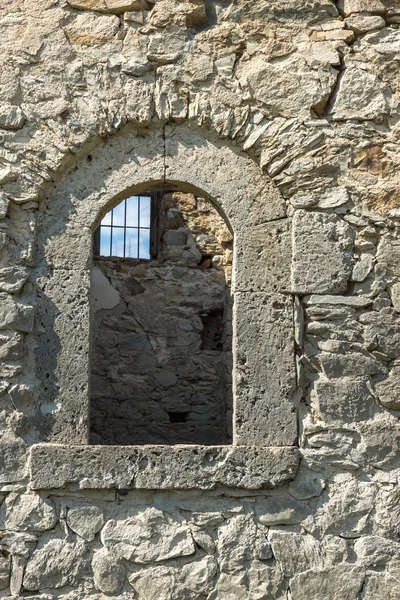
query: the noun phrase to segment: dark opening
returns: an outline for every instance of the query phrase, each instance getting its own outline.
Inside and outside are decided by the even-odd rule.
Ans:
[[[142,194],[146,198],[151,198],[151,215],[145,215],[149,224],[148,254],[127,255],[126,241],[133,232],[114,233],[120,236],[121,244],[117,247],[107,238],[108,244],[101,244],[101,228],[114,226],[124,228],[141,227],[140,216],[134,221],[128,216],[130,199],[113,209],[113,213],[105,216],[95,238],[92,283],[91,404],[90,427],[90,442],[98,444],[195,444],[214,445],[230,443],[232,438],[232,336],[230,283],[232,260],[232,236],[224,220],[209,201],[188,194],[169,192],[162,195]]]

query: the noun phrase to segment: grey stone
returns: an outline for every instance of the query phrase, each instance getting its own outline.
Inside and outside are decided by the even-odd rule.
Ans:
[[[25,120],[24,114],[19,106],[12,105],[8,103],[0,103],[0,128],[8,130],[18,130],[22,128],[24,124]]]
[[[44,543],[44,545],[36,549],[27,565],[23,581],[23,585],[26,590],[33,591],[45,588],[59,588],[69,585],[76,585],[83,576],[87,568],[87,552],[86,547],[82,542],[74,543],[67,542],[59,539],[53,539]]]
[[[278,498],[271,498],[264,501],[258,508],[258,517],[260,522],[264,525],[270,526],[285,525],[300,523],[310,514],[310,510],[308,506],[292,499]]]
[[[380,16],[376,15],[360,14],[355,14],[345,20],[347,26],[354,31],[357,35],[365,33],[369,31],[378,30],[383,28],[386,24],[385,20]]]
[[[376,391],[380,404],[386,408],[394,410],[400,410],[400,396],[399,392],[400,378],[400,364],[396,362],[392,365],[387,377],[382,381],[376,383]]]
[[[330,353],[326,352],[320,354],[318,358],[324,373],[329,378],[354,377],[364,377],[367,375],[386,374],[388,368],[371,355],[366,355],[354,352],[349,352],[345,355]]]
[[[19,495],[11,494],[6,498],[6,509],[7,511],[5,523],[6,528],[18,531],[35,531],[42,532],[54,528],[58,520],[53,502],[46,498],[42,498],[39,494],[28,493]]]
[[[398,542],[379,536],[375,536],[364,536],[355,542],[354,548],[357,558],[357,563],[365,567],[374,568],[387,563],[394,557],[398,557],[400,550],[400,545]]]
[[[309,534],[289,533],[271,530],[269,536],[269,540],[271,544],[274,557],[278,562],[285,577],[292,577],[298,573],[312,569],[322,569],[324,565],[324,558],[321,545],[319,541]]]
[[[395,283],[391,288],[390,293],[393,306],[396,311],[396,312],[400,313],[400,283]]]
[[[0,329],[15,329],[22,332],[31,332],[33,328],[33,307],[24,305],[13,300],[8,294],[2,293],[0,296]]]
[[[352,252],[354,235],[350,227],[337,216],[319,213],[312,213],[298,210],[295,214],[293,221],[293,252],[292,275],[292,288],[294,292],[305,294],[322,294],[339,293],[345,291],[351,272],[353,264]]]
[[[358,308],[364,308],[372,304],[373,299],[365,297],[355,296],[349,296],[321,295],[313,294],[308,296],[304,296],[303,300],[306,305],[325,304],[350,306]]]
[[[365,255],[361,255],[360,259],[354,266],[351,279],[358,282],[364,281],[371,271],[373,267],[374,260],[373,256],[367,254],[363,254]]]
[[[302,600],[308,598],[313,598],[313,600],[325,600],[329,597],[332,600],[354,600],[361,589],[365,576],[365,570],[361,567],[356,567],[346,564],[323,570],[310,570],[295,575],[290,581],[290,588],[294,600]]]
[[[125,578],[125,567],[116,559],[114,555],[105,548],[102,548],[95,552],[92,561],[92,566],[95,586],[101,591],[107,594],[118,594],[122,588]]]
[[[0,219],[4,219],[7,213],[9,205],[9,198],[3,193],[5,192],[0,192]]]
[[[293,478],[296,472],[299,458],[297,449],[293,447],[276,448],[243,446],[226,446],[210,448],[198,446],[164,447],[162,453],[157,446],[138,447],[66,446],[49,444],[34,446],[31,451],[31,482],[33,489],[61,488],[70,483],[78,484],[82,489],[89,488],[108,489],[112,488],[165,489],[187,489],[193,487],[204,489],[211,489],[219,484],[254,489],[262,487],[273,487]]]
[[[349,65],[345,71],[340,81],[335,102],[331,110],[332,115],[335,120],[347,119],[352,118],[358,120],[381,119],[390,112],[390,107],[389,102],[391,95],[389,87],[373,74],[355,65]]]
[[[129,578],[129,581],[135,592],[139,600],[157,599],[158,600],[169,600],[172,596],[178,600],[195,600],[204,596],[212,591],[215,578],[217,574],[217,563],[213,557],[206,557],[187,563],[181,566],[176,565],[168,566],[156,566],[145,569],[135,570]]]
[[[95,506],[83,506],[79,507],[73,507],[68,510],[67,517],[67,522],[70,528],[81,537],[87,541],[92,541],[95,537],[96,533],[101,529],[104,523],[104,517],[101,509]]]
[[[29,275],[27,269],[20,267],[6,267],[1,269],[0,270],[0,292],[17,293],[19,292],[27,280]]]
[[[0,463],[2,466],[0,474],[0,483],[5,484],[16,482],[24,479],[27,474],[28,462],[28,448],[21,438],[8,431],[4,431],[0,438]]]
[[[122,13],[126,11],[130,11],[141,10],[142,4],[137,0],[68,0],[68,4],[73,8],[81,10],[90,10],[107,13]]]
[[[140,564],[146,564],[153,561],[157,562],[182,556],[194,555],[195,549],[194,543],[189,529],[185,521],[178,513],[174,514],[164,513],[154,507],[133,510],[128,516],[121,514],[119,518],[107,522],[103,529],[101,537],[104,545],[116,558],[122,558]]]
[[[3,590],[8,588],[10,580],[11,564],[11,556],[7,554],[4,550],[0,558],[0,589]]]
[[[365,13],[380,14],[384,14],[386,8],[384,4],[381,0],[338,0],[338,8],[347,16],[353,13]]]
[[[367,419],[372,416],[375,403],[367,382],[363,379],[348,378],[343,377],[339,379],[325,381],[321,379],[316,382],[311,397],[313,412],[316,419],[321,419],[327,422],[337,422],[344,423],[355,422]]]
[[[165,232],[164,236],[164,240],[167,245],[176,246],[181,246],[186,244],[187,238],[187,234],[185,230],[170,230]]]

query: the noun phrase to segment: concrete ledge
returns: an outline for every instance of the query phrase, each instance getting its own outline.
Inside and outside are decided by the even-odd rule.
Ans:
[[[294,478],[299,464],[299,451],[294,447],[216,446],[212,447],[198,446],[86,446],[46,444],[32,446],[30,464],[32,489],[58,489],[68,487],[83,489],[188,489],[192,488],[211,489],[219,485],[247,489],[272,488]]]

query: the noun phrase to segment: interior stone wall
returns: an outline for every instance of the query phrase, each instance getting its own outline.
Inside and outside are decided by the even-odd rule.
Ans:
[[[232,235],[224,221],[210,202],[190,194],[166,193],[155,200],[153,236],[156,240],[157,255],[150,260],[96,257],[94,261],[92,283],[92,324],[90,406],[91,443],[110,444],[175,444],[194,443],[208,445],[232,443],[232,325],[230,288],[232,257]]]
[[[400,3],[396,0],[160,0],[153,6],[145,0],[0,0],[0,49],[4,61],[0,73],[0,422],[1,546],[0,563],[0,598],[42,600],[164,600],[397,600],[400,594],[399,523],[400,423],[400,306],[399,93]],[[151,182],[212,198],[231,223],[235,238],[233,271],[234,444],[220,448],[87,446],[88,350],[91,238],[101,216],[127,192],[146,190]]]

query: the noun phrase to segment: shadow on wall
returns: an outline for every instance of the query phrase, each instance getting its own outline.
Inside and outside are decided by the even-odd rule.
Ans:
[[[189,193],[159,193],[153,205],[152,233],[154,249],[152,259],[95,256],[92,277],[92,320],[90,442],[100,444],[198,444],[209,445],[226,444],[232,442],[232,304],[230,290],[233,238],[225,222],[210,202]]]

